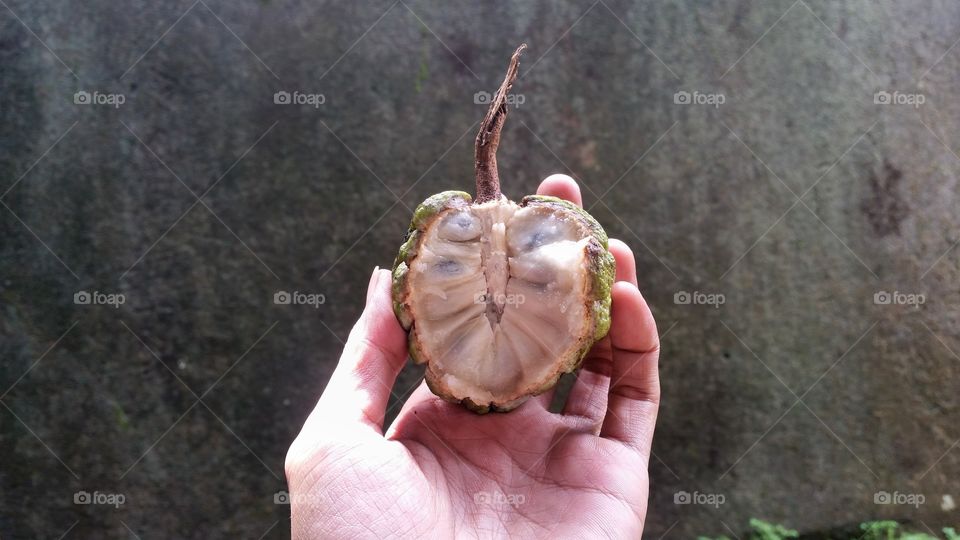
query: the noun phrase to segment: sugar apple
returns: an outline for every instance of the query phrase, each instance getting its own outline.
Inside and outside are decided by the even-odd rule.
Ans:
[[[418,206],[393,268],[393,306],[399,322],[409,333],[409,354],[414,362],[426,364],[426,382],[434,394],[480,413],[512,410],[530,397],[554,387],[561,374],[574,371],[595,342],[607,334],[610,324],[611,288],[616,270],[605,231],[589,213],[569,202],[551,196],[525,196],[518,204],[501,195],[495,155],[507,110],[506,98],[516,78],[522,44],[512,57],[506,77],[493,99],[476,140],[477,199],[462,191],[446,191],[432,196]]]

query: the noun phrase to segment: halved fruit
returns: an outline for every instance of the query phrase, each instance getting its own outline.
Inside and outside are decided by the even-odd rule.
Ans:
[[[500,194],[495,154],[506,110],[505,97],[515,77],[520,48],[515,53],[505,81],[497,92],[477,139],[477,169],[478,199],[475,203],[467,192],[449,191],[432,196],[417,208],[406,239],[394,265],[394,311],[409,335],[410,355],[415,362],[427,364],[426,382],[434,393],[446,399],[459,402],[478,412],[511,410],[531,396],[550,389],[563,373],[573,371],[596,340],[603,338],[609,329],[610,291],[614,274],[614,259],[607,249],[607,237],[601,226],[585,211],[567,201],[547,196],[526,196],[518,205]]]

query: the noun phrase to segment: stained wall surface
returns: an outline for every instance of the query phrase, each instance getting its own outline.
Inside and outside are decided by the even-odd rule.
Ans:
[[[768,1],[380,2],[285,1],[67,2],[7,0],[0,10],[0,411],[0,535],[5,539],[61,536],[123,538],[289,537],[289,506],[275,504],[287,447],[323,389],[361,306],[371,268],[390,265],[416,203],[445,188],[472,190],[472,145],[485,91],[496,89],[509,54],[519,42],[529,43],[499,156],[504,190],[514,198],[530,192],[550,173],[564,172],[581,180],[586,205],[611,234],[635,248],[642,290],[654,310],[662,336],[663,401],[654,449],[648,537],[742,534],[752,516],[811,532],[888,516],[937,528],[960,522],[943,495],[960,502],[960,435],[957,178],[960,167],[959,5],[952,2],[777,0]],[[73,504],[78,491],[124,494],[120,508]],[[323,295],[316,305],[275,304],[278,291]],[[924,496],[919,506],[875,504],[883,493]],[[684,494],[723,496],[723,505],[675,504]],[[421,373],[409,368],[396,387],[405,396]],[[81,290],[92,294],[115,305],[74,303]]]

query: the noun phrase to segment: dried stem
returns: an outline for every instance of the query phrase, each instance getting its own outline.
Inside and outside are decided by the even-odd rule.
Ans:
[[[491,104],[482,122],[475,144],[475,163],[477,190],[476,202],[481,203],[499,199],[501,195],[496,155],[500,140],[501,131],[508,111],[507,102],[507,96],[518,75],[519,57],[522,51],[526,48],[526,44],[521,44],[513,54],[504,80],[492,99]]]

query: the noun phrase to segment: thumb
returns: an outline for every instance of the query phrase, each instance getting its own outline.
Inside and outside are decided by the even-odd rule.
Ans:
[[[382,433],[385,411],[395,380],[407,358],[407,336],[397,320],[392,307],[392,282],[390,270],[376,268],[372,274],[368,288],[365,309],[350,333],[338,365],[321,397],[317,408],[325,411],[320,420],[336,417],[353,419],[369,426]]]

